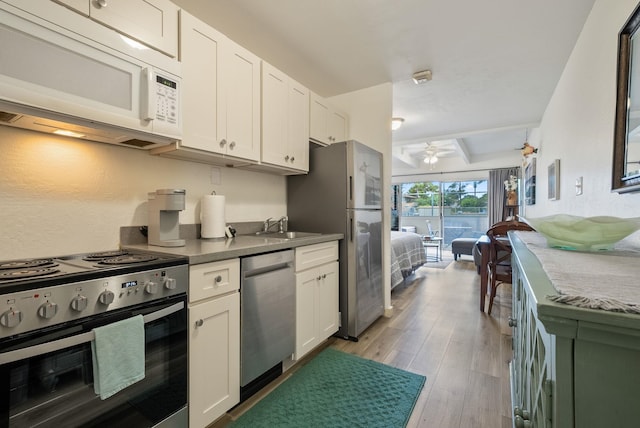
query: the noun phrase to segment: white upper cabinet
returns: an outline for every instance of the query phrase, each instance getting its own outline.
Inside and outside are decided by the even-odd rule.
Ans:
[[[128,37],[162,52],[176,59],[178,52],[178,7],[168,0],[53,0],[117,31]]]
[[[226,116],[224,123],[226,137],[228,145],[228,154],[247,159],[258,160],[260,156],[260,146],[261,142],[260,133],[260,58],[230,40],[226,41],[224,52],[223,83],[226,94],[225,106]]]
[[[260,59],[213,28],[182,10],[180,10],[180,59],[182,64],[183,96],[183,138],[180,144],[171,151],[157,151],[168,156],[191,159],[209,163],[235,163],[249,161],[256,162],[260,160]],[[212,157],[206,157],[210,154],[217,155]]]
[[[310,93],[310,129],[309,138],[318,143],[325,145],[348,140],[348,116],[343,112],[336,109],[325,99],[314,93]]]
[[[291,170],[304,172],[308,171],[309,103],[309,93],[308,89],[271,65],[262,61],[262,163],[278,166]]]

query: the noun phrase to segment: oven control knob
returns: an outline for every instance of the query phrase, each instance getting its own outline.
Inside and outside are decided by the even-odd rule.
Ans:
[[[57,314],[58,306],[56,303],[52,302],[44,302],[38,309],[38,314],[41,318],[50,319]]]
[[[9,309],[3,313],[0,317],[0,325],[10,328],[17,326],[22,320],[23,315],[21,311],[17,309]]]
[[[114,300],[114,294],[112,291],[106,290],[99,295],[99,300],[101,304],[107,305],[111,304]]]
[[[146,293],[150,294],[154,294],[157,293],[158,289],[158,285],[157,283],[152,281],[149,281],[145,283],[145,289]]]
[[[87,308],[88,300],[85,296],[79,295],[75,297],[74,297],[71,302],[71,308],[75,310],[76,311],[80,312]]]
[[[176,288],[176,279],[172,278],[165,278],[164,283],[165,287],[168,289],[172,290]]]

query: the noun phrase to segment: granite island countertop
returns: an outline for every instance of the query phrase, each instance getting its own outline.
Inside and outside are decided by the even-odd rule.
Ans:
[[[140,243],[122,244],[121,248],[161,254],[168,254],[188,257],[190,265],[199,264],[270,252],[343,239],[344,235],[340,233],[333,233],[329,234],[320,234],[289,239],[270,236],[266,237],[257,235],[238,235],[233,238],[213,238],[209,239],[199,238],[185,238],[185,245],[181,247],[162,247]]]

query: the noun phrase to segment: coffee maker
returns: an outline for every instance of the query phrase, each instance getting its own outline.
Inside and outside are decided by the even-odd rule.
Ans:
[[[148,211],[149,215],[148,236],[148,244],[165,247],[179,247],[185,245],[185,239],[179,239],[179,212],[185,209],[185,199],[186,191],[183,189],[159,189],[148,194]]]

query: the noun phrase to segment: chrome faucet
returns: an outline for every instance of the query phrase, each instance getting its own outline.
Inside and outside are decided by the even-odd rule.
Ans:
[[[278,220],[279,228],[279,232],[282,233],[287,232],[288,230],[288,218],[287,216],[283,216]]]
[[[271,223],[272,217],[270,217],[264,221],[263,226],[263,231],[261,232],[265,233],[268,232],[270,228],[277,224],[277,222],[275,222]]]
[[[288,216],[283,216],[278,220],[272,222],[273,217],[270,217],[263,222],[263,228],[262,233],[267,233],[270,229],[276,225],[278,225],[278,231],[281,233],[288,231]]]

